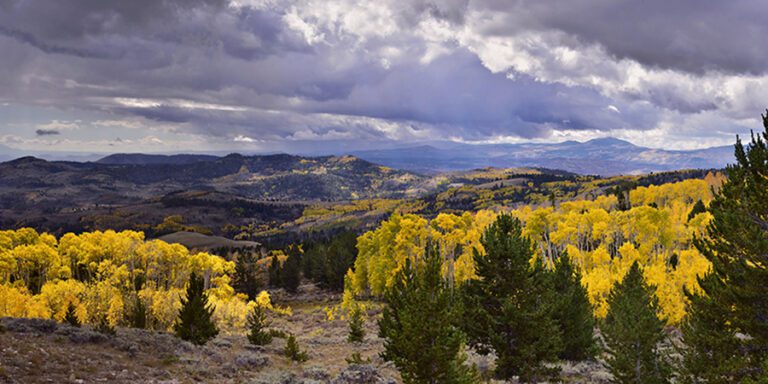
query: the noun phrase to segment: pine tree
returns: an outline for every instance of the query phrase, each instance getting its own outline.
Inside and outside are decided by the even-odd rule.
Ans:
[[[768,112],[763,117],[764,133],[753,136],[746,149],[738,137],[735,147],[736,163],[726,168],[727,179],[707,208],[714,218],[707,227],[706,236],[695,241],[696,248],[712,263],[711,276],[699,280],[702,289],[701,298],[692,299],[689,311],[688,328],[684,335],[687,346],[686,363],[688,367],[697,366],[701,368],[697,373],[691,373],[692,380],[702,381],[709,377],[722,382],[730,380],[755,380],[768,375],[764,370],[768,362],[768,267],[768,175]],[[736,340],[731,336],[737,333],[747,336]]]
[[[111,324],[106,314],[101,314],[103,315],[99,315],[95,322],[95,330],[100,333],[111,336],[113,336],[116,334],[116,330],[113,324]]]
[[[301,254],[296,246],[289,248],[288,257],[280,270],[280,275],[281,287],[287,291],[292,293],[296,293],[301,279]]]
[[[273,254],[269,268],[268,272],[269,276],[269,286],[275,288],[281,286],[281,275],[280,277],[281,264],[277,254]]]
[[[547,367],[544,363],[555,361],[562,348],[561,332],[553,317],[554,302],[551,278],[539,259],[532,263],[533,252],[530,239],[522,236],[522,227],[519,220],[503,213],[486,230],[481,239],[485,254],[476,251],[474,256],[477,279],[464,283],[464,318],[462,323],[471,343],[481,353],[496,352],[496,374],[497,378],[508,379],[518,375],[522,382],[534,382],[557,376],[557,368]]]
[[[699,286],[711,295],[694,294],[686,291],[689,302],[687,313],[680,328],[683,335],[684,344],[680,350],[683,357],[679,371],[680,381],[689,384],[705,383],[710,384],[728,384],[742,381],[746,372],[745,361],[741,346],[733,328],[729,326],[730,311],[722,306],[722,302],[718,295],[723,292],[722,283],[714,274],[710,273],[699,279]]]
[[[146,328],[146,322],[147,318],[146,307],[140,297],[137,294],[134,300],[134,304],[129,313],[129,318],[128,320],[131,327],[136,328],[142,329]]]
[[[354,265],[357,254],[356,243],[357,237],[354,232],[344,232],[334,238],[328,246],[322,265],[324,266],[322,277],[320,281],[322,287],[336,291],[343,291],[344,287],[344,281],[347,271]]]
[[[254,253],[243,249],[238,255],[235,267],[235,273],[233,277],[233,282],[232,286],[239,292],[246,294],[249,300],[254,300],[262,288],[262,284],[258,274],[259,270]]]
[[[364,309],[361,304],[355,303],[350,311],[348,325],[349,327],[348,342],[353,343],[359,343],[364,341],[365,336],[364,321],[365,323],[364,314]]]
[[[213,308],[208,305],[208,297],[204,290],[204,280],[192,273],[188,285],[186,298],[182,300],[182,307],[174,327],[175,334],[180,338],[198,345],[202,345],[217,335],[218,331],[212,319],[213,313]]]
[[[254,345],[266,345],[272,342],[272,335],[269,331],[268,328],[270,324],[265,308],[261,306],[257,305],[247,317],[247,323],[248,333],[247,337],[250,343]]]
[[[556,262],[552,276],[555,295],[555,306],[553,317],[562,332],[563,349],[559,355],[561,359],[576,361],[593,358],[596,352],[596,345],[594,335],[595,322],[592,305],[589,301],[587,289],[581,284],[581,273],[572,263],[570,258],[565,252]]]
[[[659,305],[651,287],[646,284],[639,264],[635,261],[624,278],[612,288],[608,298],[609,310],[601,327],[609,356],[607,360],[608,368],[614,377],[613,382],[624,384],[636,383],[653,384],[669,383],[671,370],[664,357],[658,349],[658,345],[665,337],[663,330],[665,322],[658,317]]]
[[[688,215],[688,219],[689,221],[693,218],[700,213],[706,212],[708,210],[707,209],[702,200],[698,200],[694,205]]]
[[[77,316],[76,312],[76,308],[72,302],[70,301],[68,305],[66,313],[65,312],[64,322],[74,327],[80,327],[81,323]]]
[[[397,273],[393,285],[385,293],[385,300],[387,304],[379,321],[379,336],[385,339],[384,351],[381,355],[385,360],[392,361],[400,372],[404,383],[470,383],[475,381],[475,373],[464,364],[466,358],[462,353],[465,337],[454,323],[457,312],[454,305],[454,294],[448,289],[441,272],[441,257],[431,244],[427,248],[424,262],[417,262],[407,259],[404,267]]]
[[[284,352],[285,356],[293,361],[301,363],[307,361],[309,357],[306,351],[301,350],[297,341],[294,335],[290,334],[286,341],[286,346]]]

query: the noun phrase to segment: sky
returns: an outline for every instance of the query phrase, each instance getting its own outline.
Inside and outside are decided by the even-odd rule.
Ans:
[[[437,142],[498,143],[582,141],[600,137],[614,137],[652,148],[691,149],[733,144],[735,137],[761,128],[760,114],[768,107],[768,9],[764,0],[456,0],[434,1],[410,0],[0,0],[0,148],[31,152],[245,152],[339,152]]]

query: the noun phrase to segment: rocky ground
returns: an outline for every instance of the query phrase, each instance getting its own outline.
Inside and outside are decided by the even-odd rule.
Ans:
[[[273,327],[295,334],[302,348],[308,352],[310,359],[304,363],[295,363],[283,356],[284,340],[276,338],[269,346],[252,347],[243,334],[220,335],[205,346],[196,346],[163,332],[123,328],[118,328],[115,335],[104,335],[86,327],[76,328],[49,320],[32,319],[0,318],[0,383],[186,383],[199,382],[222,383],[255,383],[308,384],[312,383],[355,384],[400,383],[400,378],[394,366],[378,357],[384,345],[376,335],[376,319],[381,312],[375,308],[369,311],[366,340],[362,343],[350,344],[346,340],[348,330],[346,322],[341,320],[328,321],[323,308],[338,302],[338,298],[306,289],[302,295],[295,297],[276,294],[272,297],[293,308],[293,316],[274,319]],[[562,378],[565,383],[605,383],[610,376],[597,362],[562,363]],[[491,358],[470,353],[468,361],[487,375],[493,367]],[[364,360],[371,359],[367,364],[351,364],[346,361],[354,353],[359,353]]]

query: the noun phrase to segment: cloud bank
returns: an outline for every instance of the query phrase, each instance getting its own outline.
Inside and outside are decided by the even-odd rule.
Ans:
[[[614,136],[652,147],[691,148],[732,143],[734,136],[758,127],[758,118],[768,99],[768,8],[760,1],[564,0],[556,1],[504,0],[389,1],[315,0],[58,0],[0,0],[0,94],[0,143],[22,149],[133,151],[231,150],[250,151],[338,151],[439,141],[484,142],[555,141]]]

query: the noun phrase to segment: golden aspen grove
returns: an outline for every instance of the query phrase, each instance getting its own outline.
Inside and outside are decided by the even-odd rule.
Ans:
[[[289,310],[272,307],[268,293],[263,292],[253,301],[248,301],[245,295],[236,293],[230,283],[235,264],[220,257],[205,252],[191,253],[184,246],[156,240],[145,240],[143,232],[129,231],[99,231],[65,235],[59,238],[27,228],[0,231],[0,316],[63,319],[70,304],[75,307],[77,316],[82,323],[95,324],[105,320],[111,326],[126,325],[126,318],[139,300],[146,308],[148,329],[170,330],[178,315],[185,286],[191,273],[202,276],[212,305],[215,309],[214,319],[220,329],[226,332],[243,329],[248,311],[257,305],[283,313]]]
[[[712,190],[720,185],[722,177],[710,174],[704,179],[694,179],[657,186],[639,187],[627,192],[631,206],[625,210],[619,209],[616,195],[599,196],[592,200],[562,201],[553,206],[542,205],[536,206],[527,205],[508,211],[524,223],[524,234],[533,240],[535,255],[549,265],[564,251],[582,271],[582,284],[586,287],[597,317],[604,317],[608,309],[606,300],[612,286],[623,277],[635,260],[642,266],[648,283],[654,285],[667,324],[678,324],[686,313],[684,290],[697,291],[697,278],[708,271],[709,263],[692,245],[693,238],[701,235],[712,216],[706,212],[692,212],[697,202],[708,203],[712,198]],[[449,280],[459,284],[474,277],[473,252],[484,252],[480,239],[484,229],[495,220],[497,212],[489,210],[481,210],[475,213],[453,214],[441,213],[431,220],[412,214],[394,215],[378,228],[357,238],[359,253],[354,269],[348,272],[346,290],[349,296],[380,296],[393,282],[394,277],[409,258],[416,259],[423,257],[425,244],[430,240],[437,243],[444,258],[443,271]]]

